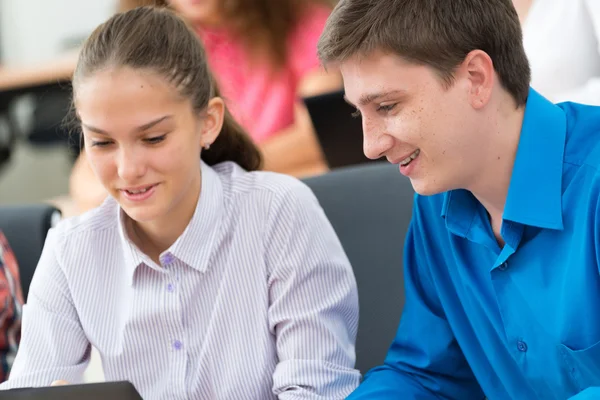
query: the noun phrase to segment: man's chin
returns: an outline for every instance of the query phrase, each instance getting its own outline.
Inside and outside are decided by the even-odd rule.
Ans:
[[[449,189],[444,188],[439,185],[436,185],[421,179],[411,179],[411,183],[413,188],[416,193],[422,196],[431,196],[446,192]]]

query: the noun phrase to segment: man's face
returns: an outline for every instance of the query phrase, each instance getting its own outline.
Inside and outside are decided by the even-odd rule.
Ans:
[[[458,188],[466,188],[474,178],[483,157],[478,149],[485,144],[485,135],[478,135],[477,111],[470,105],[469,92],[471,88],[468,74],[457,73],[455,81],[448,87],[431,67],[410,63],[395,55],[375,52],[365,57],[353,57],[341,63],[340,68],[344,81],[346,97],[349,103],[355,106],[362,116],[365,156],[375,159],[384,156],[392,163],[398,164],[401,173],[409,177],[416,192],[426,196]]]

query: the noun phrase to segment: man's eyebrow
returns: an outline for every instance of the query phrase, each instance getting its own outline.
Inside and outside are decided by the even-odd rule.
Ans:
[[[141,132],[145,131],[166,120],[172,118],[172,115],[168,115],[158,118],[140,126],[135,129],[136,131]],[[108,132],[96,127],[82,123],[83,126],[88,130],[101,135],[110,136]]]
[[[366,94],[361,96],[359,100],[359,105],[364,106],[375,101],[388,96],[392,95],[405,94],[405,91],[401,90],[392,90],[394,91],[379,92]],[[344,94],[344,100],[350,105],[355,107],[356,106],[352,103],[348,99]]]

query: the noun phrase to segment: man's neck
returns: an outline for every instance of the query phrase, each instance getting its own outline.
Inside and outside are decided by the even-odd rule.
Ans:
[[[509,102],[497,108],[498,112],[491,118],[490,128],[495,133],[488,135],[492,144],[488,147],[491,153],[486,157],[485,165],[481,166],[476,178],[468,188],[488,212],[493,230],[499,242],[503,244],[500,234],[501,224],[511,179],[524,116],[524,107],[517,108]]]

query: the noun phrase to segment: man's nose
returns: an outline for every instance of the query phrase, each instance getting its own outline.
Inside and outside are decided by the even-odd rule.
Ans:
[[[366,157],[373,160],[378,159],[385,155],[388,150],[393,146],[393,141],[391,137],[384,132],[386,131],[367,121],[363,120],[363,151]]]

